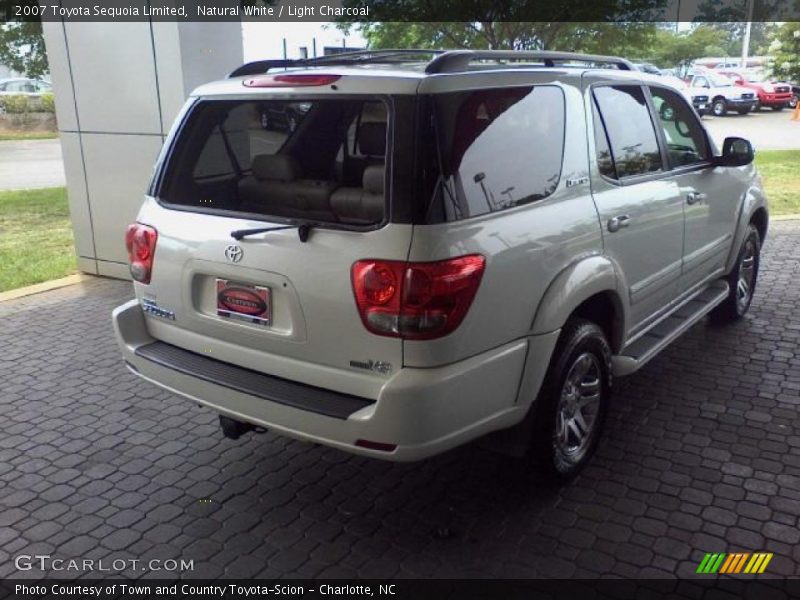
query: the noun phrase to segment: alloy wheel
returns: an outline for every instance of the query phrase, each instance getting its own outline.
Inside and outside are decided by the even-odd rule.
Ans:
[[[570,368],[563,384],[556,412],[556,423],[554,443],[561,454],[575,462],[579,461],[591,445],[592,439],[599,422],[600,408],[603,390],[602,383],[602,372],[599,361],[595,355],[585,351],[577,357]]]
[[[747,309],[753,293],[753,283],[755,271],[755,245],[752,239],[748,239],[743,252],[739,267],[739,274],[736,286],[736,300],[738,309],[742,312]]]

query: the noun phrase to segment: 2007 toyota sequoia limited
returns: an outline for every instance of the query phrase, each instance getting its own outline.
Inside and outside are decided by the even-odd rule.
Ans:
[[[226,80],[202,86],[191,96],[166,142],[138,219],[125,233],[137,298],[114,310],[115,329],[127,366],[141,377],[220,412],[224,432],[234,438],[252,425],[376,458],[405,461],[434,455],[495,430],[528,431],[531,455],[552,474],[569,477],[585,464],[598,440],[614,377],[633,373],[705,314],[723,322],[738,319],[749,309],[769,219],[763,189],[752,163],[753,149],[747,140],[728,137],[720,153],[684,95],[618,58],[546,52],[431,51],[375,51],[295,61],[262,61],[242,66]]]

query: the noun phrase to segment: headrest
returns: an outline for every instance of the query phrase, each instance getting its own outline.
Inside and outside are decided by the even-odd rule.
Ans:
[[[383,165],[372,165],[365,168],[362,181],[362,185],[365,191],[374,194],[384,194],[385,169]]]
[[[361,154],[365,156],[385,156],[387,127],[385,122],[365,122],[360,125],[359,132],[358,146]]]
[[[285,182],[289,182],[294,180],[298,177],[299,171],[299,167],[296,160],[292,157],[287,155],[276,155],[262,154],[254,157],[252,163],[252,170],[255,177],[260,180],[269,180]]]

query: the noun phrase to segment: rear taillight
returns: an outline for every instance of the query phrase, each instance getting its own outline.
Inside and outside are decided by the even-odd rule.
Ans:
[[[322,86],[332,84],[340,79],[342,75],[324,74],[287,74],[283,75],[267,75],[259,76],[247,79],[242,82],[245,87],[305,87]]]
[[[128,254],[131,275],[134,280],[146,284],[150,283],[157,238],[157,231],[152,227],[138,223],[128,225],[125,235],[125,241]]]
[[[432,339],[447,335],[458,327],[467,313],[479,286],[485,266],[485,258],[479,255],[470,255],[447,260],[428,263],[379,260],[360,260],[353,265],[351,274],[356,304],[365,327],[374,334],[414,340]]]

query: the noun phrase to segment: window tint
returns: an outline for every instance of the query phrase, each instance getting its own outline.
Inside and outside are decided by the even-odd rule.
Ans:
[[[602,86],[594,89],[594,96],[604,125],[616,171],[616,177],[619,178],[656,172],[662,170],[662,163],[656,135],[642,89],[638,86]],[[596,120],[595,127],[602,126]]]
[[[709,156],[705,136],[694,111],[686,102],[680,94],[674,91],[658,87],[650,87],[654,106],[659,117],[660,124],[664,132],[671,167],[689,165],[707,160]]]
[[[168,203],[222,211],[233,211],[281,218],[354,225],[372,225],[383,221],[385,204],[384,190],[387,130],[389,113],[382,100],[356,99],[307,100],[201,101],[191,112],[169,156],[157,195]],[[356,157],[346,149],[352,143],[360,152]]]
[[[608,177],[613,178],[617,177],[613,159],[612,158],[607,136],[595,102],[592,103],[595,140],[595,145],[598,168],[601,174]]]
[[[483,90],[436,95],[429,99],[429,129],[421,132],[421,144],[427,147],[429,168],[426,172],[430,201],[426,215],[427,222],[453,221],[489,213],[540,200],[553,193],[560,179],[564,139],[565,113],[563,92],[556,86],[534,86]]]

